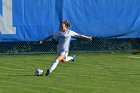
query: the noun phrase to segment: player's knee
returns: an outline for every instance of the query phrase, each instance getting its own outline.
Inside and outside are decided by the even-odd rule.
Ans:
[[[58,60],[59,62],[65,59],[65,57],[63,56],[59,56],[55,59]]]

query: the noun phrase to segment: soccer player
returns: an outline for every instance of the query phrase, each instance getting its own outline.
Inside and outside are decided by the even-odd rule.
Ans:
[[[68,56],[69,48],[70,41],[72,36],[76,36],[92,40],[92,37],[79,34],[75,32],[68,29],[71,25],[68,20],[64,20],[60,26],[60,31],[57,32],[52,35],[48,36],[48,37],[41,41],[40,40],[40,44],[41,44],[46,41],[54,37],[58,37],[57,53],[57,56],[54,62],[50,68],[48,69],[46,74],[44,75],[48,76],[57,66],[60,61],[62,61],[66,62],[71,60],[74,61],[75,59],[75,55],[71,56]]]

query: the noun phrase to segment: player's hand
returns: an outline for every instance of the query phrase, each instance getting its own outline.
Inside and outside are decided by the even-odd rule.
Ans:
[[[38,42],[41,44],[44,42],[42,41]]]
[[[88,40],[89,38],[92,42],[92,37],[88,37]]]

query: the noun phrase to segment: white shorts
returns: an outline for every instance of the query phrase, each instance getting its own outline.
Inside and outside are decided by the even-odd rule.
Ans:
[[[58,56],[59,55],[62,55],[66,57],[68,56],[68,51],[62,51],[64,52],[60,51],[57,51]]]

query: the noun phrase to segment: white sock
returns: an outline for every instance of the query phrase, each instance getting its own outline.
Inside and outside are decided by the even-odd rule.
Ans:
[[[49,69],[51,73],[55,68],[56,68],[59,62],[60,61],[56,59],[50,69]]]
[[[62,61],[67,62],[73,59],[73,57],[69,56],[68,56]]]

